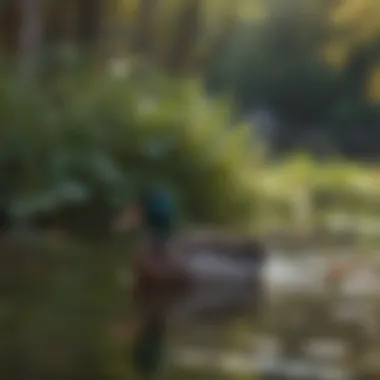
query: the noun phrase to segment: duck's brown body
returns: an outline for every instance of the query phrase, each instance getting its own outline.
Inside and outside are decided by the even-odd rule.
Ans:
[[[220,313],[225,314],[229,306],[234,314],[238,308],[235,304],[251,309],[262,304],[262,280],[260,275],[256,276],[251,269],[264,260],[265,250],[255,241],[211,234],[201,236],[188,233],[173,237],[165,247],[165,252],[157,252],[157,247],[148,239],[144,239],[135,251],[133,265],[134,279],[134,294],[138,309],[144,314],[156,313],[177,319],[182,320],[184,313],[203,318],[205,313]],[[208,256],[212,256],[214,261],[209,264],[206,273],[197,267],[196,263]],[[228,271],[213,270],[221,263],[236,270]],[[214,306],[218,298],[226,301],[226,305]],[[209,298],[214,300],[207,306],[203,305],[205,299]],[[231,294],[237,294],[233,301],[229,298]],[[216,299],[212,298],[215,292]],[[201,295],[201,301],[198,300]]]
[[[162,246],[158,246],[150,240],[145,240],[140,244],[135,252],[133,263],[133,269],[135,280],[135,295],[149,294],[178,293],[188,288],[192,283],[191,279],[185,269],[179,263],[174,261],[172,257],[169,253],[169,247],[166,245]]]
[[[190,264],[196,259],[206,255],[212,256],[214,260],[226,263],[232,267],[239,265],[245,267],[261,266],[265,260],[266,253],[264,248],[254,240],[246,239],[217,236],[211,233],[201,236],[187,233],[180,236],[175,236],[166,243],[158,245],[150,239],[144,239],[135,252],[133,269],[136,281],[136,286],[146,288],[172,290],[180,290],[190,286],[198,281],[199,277],[196,268]],[[228,272],[225,276],[228,282]]]

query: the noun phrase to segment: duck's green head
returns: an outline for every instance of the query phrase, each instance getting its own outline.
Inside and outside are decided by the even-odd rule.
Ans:
[[[150,189],[152,190],[145,191],[140,198],[140,207],[143,219],[145,225],[151,232],[166,235],[172,230],[176,212],[176,206],[172,196],[167,191],[159,189]]]

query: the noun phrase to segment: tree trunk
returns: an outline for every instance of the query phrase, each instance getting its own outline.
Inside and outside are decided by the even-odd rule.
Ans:
[[[41,4],[41,0],[19,0],[20,8],[20,16],[21,18],[19,34],[19,63],[22,71],[29,71],[34,69],[41,49],[42,35]]]
[[[19,41],[18,40],[18,36],[20,25],[20,15],[19,8],[18,4],[11,0],[3,1],[1,8],[0,19],[0,35],[1,47],[4,52],[10,55],[17,53]]]
[[[194,63],[196,68],[203,72],[207,72],[208,70],[212,70],[212,66],[224,52],[224,50],[228,43],[230,38],[233,34],[234,31],[237,24],[236,20],[235,15],[227,14],[224,21],[220,28],[219,32],[214,38],[204,49],[200,51]]]
[[[78,0],[77,17],[77,40],[81,46],[92,49],[96,48],[98,44],[101,33],[101,18],[102,4],[101,0]]]
[[[138,19],[136,37],[134,43],[134,53],[144,55],[148,55],[152,53],[153,47],[154,26],[155,22],[155,16],[156,16],[159,3],[159,0],[140,0],[139,12]]]
[[[190,58],[198,38],[200,23],[200,17],[202,2],[201,0],[185,0],[183,10],[178,19],[178,27],[172,48],[168,58],[168,69],[176,73],[183,71],[188,67]]]
[[[44,42],[46,42],[48,46],[60,46],[64,42],[67,37],[67,20],[68,8],[71,12],[69,0],[64,1],[66,2],[55,2],[50,5],[47,9],[45,17],[46,20]]]

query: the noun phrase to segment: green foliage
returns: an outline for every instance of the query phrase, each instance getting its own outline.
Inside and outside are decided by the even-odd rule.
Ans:
[[[326,224],[326,220],[332,213],[344,211],[354,216],[363,212],[375,216],[378,211],[376,191],[378,182],[375,170],[344,162],[330,161],[319,165],[307,156],[296,155],[277,165],[264,165],[249,131],[245,126],[232,126],[233,113],[229,103],[222,99],[210,99],[203,92],[200,83],[194,80],[173,80],[156,73],[132,70],[129,76],[121,78],[112,74],[100,76],[93,70],[75,70],[71,68],[45,84],[22,81],[4,70],[0,86],[0,103],[2,123],[1,136],[0,179],[4,198],[9,200],[15,213],[21,217],[44,211],[60,211],[60,217],[71,229],[86,230],[94,236],[105,229],[113,211],[132,201],[142,187],[149,184],[158,184],[170,187],[176,194],[182,204],[183,216],[188,221],[245,226],[273,224],[273,218],[289,229],[297,228],[297,214],[307,206],[312,224]]]
[[[380,178],[376,167],[371,167],[341,160],[332,159],[326,162],[318,163],[306,155],[295,155],[284,160],[281,164],[266,167],[257,174],[255,181],[256,198],[260,199],[259,208],[256,213],[256,228],[268,231],[279,230],[285,233],[323,231],[332,237],[339,230],[346,229],[348,225],[352,223],[351,233],[355,233],[359,236],[376,236],[378,229],[378,224],[380,199],[378,195],[378,189]]]
[[[308,1],[290,0],[283,3],[276,1],[265,1],[267,16],[264,20],[240,23],[227,44],[226,49],[218,57],[208,72],[207,79],[214,90],[229,90],[233,92],[239,105],[250,113],[258,107],[264,106],[272,111],[279,121],[281,127],[275,142],[275,149],[282,152],[304,147],[304,138],[311,133],[325,136],[330,141],[324,145],[328,154],[332,147],[347,157],[367,158],[379,156],[377,147],[379,114],[378,97],[370,97],[371,87],[378,88],[375,75],[379,62],[377,45],[379,40],[375,34],[358,42],[357,30],[365,25],[362,19],[363,15],[356,11],[359,7],[359,1],[347,0],[339,2],[329,1]],[[361,3],[359,8],[371,14],[371,8],[375,6],[373,0]],[[343,28],[335,18],[339,13],[347,23]],[[341,58],[336,61],[330,57],[329,49]],[[379,22],[374,22],[372,28],[378,29]],[[318,142],[312,148],[321,151]]]
[[[16,213],[21,215],[68,206],[83,207],[97,203],[97,209],[119,207],[127,203],[134,197],[141,186],[159,182],[174,189],[183,202],[184,215],[191,220],[226,223],[240,222],[251,215],[253,200],[247,181],[243,174],[252,161],[249,135],[244,126],[232,127],[230,113],[226,101],[208,99],[199,84],[194,80],[171,80],[155,74],[143,73],[145,80],[138,74],[122,78],[110,74],[100,76],[92,70],[63,70],[55,79],[46,84],[21,81],[14,75],[5,75],[0,85],[1,131],[0,147],[2,168],[0,178],[4,195],[11,203]]]

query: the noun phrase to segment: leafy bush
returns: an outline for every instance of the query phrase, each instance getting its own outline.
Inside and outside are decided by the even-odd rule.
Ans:
[[[257,159],[257,149],[247,127],[232,125],[232,109],[225,99],[208,99],[197,80],[173,80],[155,73],[133,72],[122,78],[111,74],[101,75],[93,70],[61,70],[60,75],[43,84],[23,81],[3,69],[0,73],[0,112],[2,124],[0,131],[0,177],[2,196],[11,203],[15,212],[21,216],[45,210],[60,210],[60,218],[79,229],[85,225],[89,231],[102,230],[111,212],[134,198],[140,187],[150,183],[166,184],[178,195],[183,207],[183,217],[190,221],[246,225],[255,216],[256,227],[272,214],[286,225],[291,227],[295,212],[302,207],[302,194],[307,194],[312,218],[319,219],[321,215],[341,211],[357,215],[361,213],[377,214],[379,200],[377,194],[378,182],[376,169],[339,161],[317,163],[307,157],[293,155],[279,164],[267,166]]]
[[[122,78],[110,75],[100,75],[92,70],[78,72],[71,70],[64,72],[47,84],[21,81],[14,75],[3,75],[0,87],[1,128],[0,133],[1,171],[0,178],[3,195],[12,205],[16,213],[22,215],[74,205],[83,211],[83,207],[97,208],[98,213],[120,206],[134,197],[141,186],[151,183],[161,183],[170,187],[181,197],[185,218],[205,222],[235,223],[250,217],[253,205],[251,186],[245,174],[253,162],[249,132],[244,126],[231,127],[230,109],[224,100],[209,100],[196,81],[188,80],[176,81],[153,74],[146,80],[132,75]]]
[[[378,190],[380,178],[377,173],[377,166],[371,167],[333,159],[323,163],[314,161],[307,156],[295,155],[277,165],[267,166],[256,176],[256,197],[260,199],[260,209],[256,214],[259,227],[262,220],[271,218],[272,226],[280,223],[280,228],[293,231],[304,227],[312,229],[325,227],[336,217],[346,221],[352,218],[358,227],[361,222],[361,216],[373,225],[377,223],[380,211],[380,199]]]

